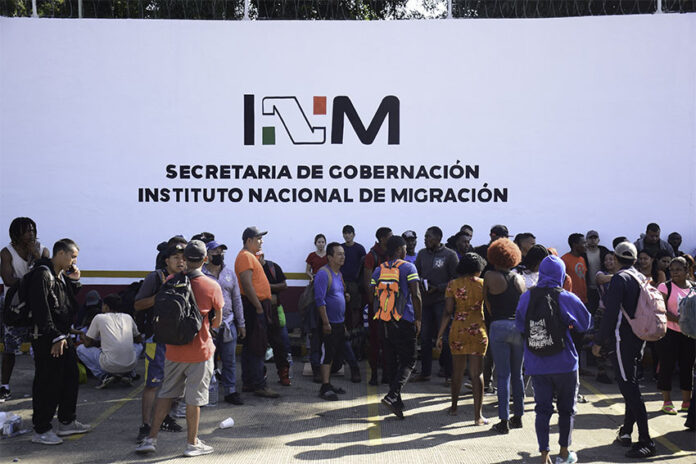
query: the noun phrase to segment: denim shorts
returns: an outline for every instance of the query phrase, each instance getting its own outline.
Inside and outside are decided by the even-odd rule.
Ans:
[[[15,353],[19,351],[23,343],[31,343],[31,327],[17,327],[4,325],[4,334],[3,338],[4,344],[4,353]]]

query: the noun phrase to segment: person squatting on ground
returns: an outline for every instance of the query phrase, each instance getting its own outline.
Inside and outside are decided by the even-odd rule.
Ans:
[[[102,312],[94,317],[87,331],[83,334],[84,344],[77,346],[77,355],[82,362],[101,383],[95,388],[102,389],[119,380],[131,386],[135,375],[135,367],[143,348],[141,336],[132,317],[122,312],[121,298],[115,294],[110,294],[103,299]]]
[[[371,277],[371,287],[375,301],[375,313],[374,318],[383,333],[385,348],[384,353],[386,365],[386,374],[390,380],[389,391],[381,401],[393,413],[399,418],[403,419],[404,404],[400,393],[407,382],[416,362],[416,340],[420,331],[422,315],[418,273],[414,265],[404,260],[406,253],[406,242],[401,236],[392,236],[387,240],[386,247],[387,260],[374,271]]]
[[[500,238],[492,243],[487,249],[488,263],[495,268],[484,275],[484,297],[491,319],[489,337],[497,378],[498,412],[500,422],[493,427],[494,431],[503,434],[509,433],[509,428],[521,428],[524,409],[524,391],[522,374],[523,342],[522,337],[515,327],[515,313],[520,295],[525,291],[524,280],[520,275],[511,270],[520,263],[521,253],[518,247],[507,238]],[[512,391],[514,410],[510,421],[510,387]]]
[[[35,222],[27,217],[17,217],[11,223],[9,229],[10,243],[0,251],[0,275],[3,281],[5,292],[28,272],[37,260],[44,258],[49,258],[50,254],[48,248],[41,245],[37,240],[37,228]],[[15,357],[17,353],[21,353],[21,344],[30,342],[30,327],[16,327],[3,325],[3,336],[4,347],[2,355],[2,362],[0,388],[0,404],[11,397],[10,382],[15,363]]]
[[[61,436],[84,433],[90,431],[90,426],[76,421],[76,410],[79,377],[76,352],[71,337],[71,323],[77,309],[75,295],[79,288],[80,271],[76,265],[79,249],[72,239],[65,238],[56,242],[53,247],[53,258],[40,258],[36,263],[37,272],[33,274],[29,286],[28,298],[31,309],[36,336],[32,342],[35,369],[32,393],[33,422],[34,432],[32,442],[49,445],[62,444]],[[51,422],[58,409],[58,422],[57,433],[53,431]]]
[[[449,415],[456,415],[458,400],[464,372],[468,364],[474,399],[474,421],[477,426],[489,423],[482,415],[483,389],[483,361],[488,345],[488,337],[484,320],[483,305],[483,282],[480,275],[486,264],[485,260],[473,252],[462,255],[457,268],[458,277],[449,283],[446,291],[445,310],[438,333],[436,347],[441,351],[445,334],[450,318],[452,318],[451,327],[449,331],[449,342],[453,367],[451,389],[452,404],[448,411]]]
[[[555,464],[569,464],[577,462],[577,454],[569,450],[573,426],[579,382],[578,372],[579,366],[579,357],[571,336],[570,326],[575,332],[583,333],[590,327],[591,316],[581,300],[575,295],[562,289],[565,272],[565,266],[562,260],[555,256],[547,256],[539,266],[539,280],[537,286],[527,291],[520,297],[516,312],[515,327],[525,338],[524,361],[525,373],[531,375],[534,388],[535,408],[536,415],[535,426],[539,449],[542,455],[542,463],[551,464],[549,441],[549,422],[554,411],[553,398],[557,399],[560,456],[556,458]]]
[[[330,376],[332,364],[336,357],[342,358],[340,352],[344,351],[345,341],[345,325],[344,325],[347,294],[340,269],[345,260],[345,253],[342,247],[336,242],[331,242],[327,248],[328,265],[324,266],[315,274],[314,289],[315,302],[318,313],[318,319],[321,324],[320,336],[322,345],[321,370],[321,384],[319,395],[322,399],[333,401],[339,400],[337,394],[344,394],[345,390],[330,383]]]
[[[444,246],[441,242],[443,233],[439,227],[433,226],[426,230],[424,242],[426,248],[419,250],[415,263],[421,281],[423,304],[423,313],[421,339],[421,373],[412,381],[430,381],[432,366],[432,351],[445,307],[445,291],[450,281],[455,277],[458,260],[456,252]],[[439,363],[447,380],[451,377],[451,358],[448,344],[446,338],[439,359]]]
[[[167,276],[176,274],[185,270],[186,262],[184,256],[184,251],[187,241],[180,237],[173,237],[167,242],[167,246],[161,253],[163,268],[155,270],[146,276],[134,299],[134,308],[136,312],[136,320],[143,321],[141,328],[142,335],[149,341],[146,345],[146,380],[142,395],[142,423],[135,442],[139,443],[150,434],[150,430],[154,413],[154,407],[157,391],[161,387],[164,375],[165,356],[166,346],[161,343],[155,343],[152,339],[153,332],[152,323],[152,309],[154,305],[155,297]],[[168,414],[161,423],[162,431],[180,432],[184,429]]]
[[[244,340],[246,336],[246,330],[240,291],[237,277],[233,269],[224,263],[226,246],[213,240],[206,244],[208,260],[203,266],[202,270],[205,275],[215,280],[221,287],[225,304],[223,308],[222,324],[218,329],[213,329],[213,338],[216,353],[222,362],[221,383],[224,390],[224,400],[228,403],[241,406],[243,402],[236,388],[236,356],[237,338]]]
[[[612,278],[604,301],[606,306],[599,331],[592,349],[595,356],[605,353],[615,366],[617,382],[625,403],[624,423],[619,429],[616,442],[622,446],[631,447],[626,453],[627,458],[647,458],[655,455],[656,451],[655,445],[650,436],[646,409],[642,397],[637,377],[638,366],[641,362],[645,343],[634,334],[623,312],[624,310],[629,318],[635,317],[640,291],[638,279],[646,279],[633,266],[636,262],[638,253],[635,246],[629,242],[621,242],[615,246],[615,255],[620,269]],[[632,444],[631,435],[635,424],[638,429],[638,442]]]
[[[200,415],[200,407],[208,404],[209,384],[213,374],[215,346],[212,339],[210,329],[219,328],[222,322],[224,301],[220,285],[214,280],[201,273],[201,268],[207,260],[207,252],[205,244],[198,240],[192,240],[186,246],[184,253],[188,276],[196,305],[202,317],[202,326],[192,341],[185,345],[166,345],[166,356],[163,382],[155,406],[155,412],[149,436],[136,448],[136,452],[142,454],[155,452],[160,425],[170,410],[173,400],[183,395],[186,403],[187,443],[184,455],[189,457],[213,453],[213,448],[197,438]],[[211,310],[215,312],[212,322],[208,316]]]

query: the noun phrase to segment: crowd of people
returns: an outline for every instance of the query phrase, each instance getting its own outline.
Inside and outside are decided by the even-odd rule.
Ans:
[[[694,295],[694,258],[680,250],[681,236],[675,232],[663,241],[658,224],[650,223],[634,244],[625,237],[614,238],[611,249],[601,245],[598,231],[569,234],[567,254],[537,243],[533,233],[519,233],[511,241],[506,225],[493,225],[486,244],[472,247],[473,227],[466,225],[445,241],[440,227],[432,226],[424,232],[424,248],[417,251],[417,233],[410,229],[399,235],[381,226],[369,251],[355,241],[356,231],[350,224],[342,227],[343,242],[328,242],[325,235],[317,234],[305,269],[310,282],[298,304],[309,351],[308,357],[321,400],[334,401],[347,392],[329,381],[331,374],[348,363],[352,382],[362,382],[358,360],[366,355],[370,368],[369,385],[387,384],[389,389],[381,404],[402,420],[406,407],[401,394],[407,382],[431,382],[436,349],[439,372],[451,389],[450,415],[457,415],[459,394],[465,382],[473,392],[475,425],[489,424],[481,411],[485,393],[498,395],[498,422],[492,426],[493,433],[507,434],[523,426],[524,376],[530,376],[534,393],[538,444],[543,463],[551,463],[548,426],[555,402],[559,417],[559,464],[577,462],[577,454],[569,449],[577,403],[585,400],[577,391],[584,364],[597,364],[597,382],[617,383],[625,402],[624,422],[615,441],[628,449],[625,456],[644,459],[656,454],[638,382],[652,374],[663,397],[662,413],[688,412],[686,427],[694,431],[694,341],[679,329],[679,302]],[[79,245],[67,238],[57,241],[51,250],[37,242],[37,225],[31,218],[15,218],[9,227],[10,242],[0,253],[4,289],[18,288],[33,313],[30,325],[3,324],[4,343],[0,401],[8,400],[16,352],[22,343],[30,340],[35,367],[32,395],[34,443],[58,445],[64,436],[88,432],[91,427],[76,420],[79,360],[98,381],[97,389],[119,382],[130,384],[137,379],[136,364],[142,353],[146,361],[145,387],[142,394],[142,419],[136,440],[138,453],[155,453],[159,431],[183,431],[175,418],[187,417],[186,457],[211,453],[214,449],[197,438],[200,408],[208,404],[211,385],[219,381],[224,402],[239,406],[245,404],[237,385],[236,347],[241,342],[241,392],[274,399],[280,394],[269,387],[264,361],[271,350],[280,386],[291,387],[292,354],[284,310],[278,295],[288,287],[281,267],[263,256],[262,244],[267,231],[247,226],[233,264],[224,262],[228,246],[206,231],[187,240],[178,235],[159,245],[155,270],[119,294],[102,295],[90,290],[81,309],[75,297],[80,288]],[[153,341],[159,295],[184,275],[201,317],[201,327],[189,343],[178,345]],[[666,305],[667,329],[663,338],[646,344],[653,354],[651,367],[643,368],[644,341],[635,334],[630,323],[636,314],[642,285],[656,286]],[[674,371],[678,369],[681,403],[677,409],[671,398]],[[58,421],[55,431],[51,423],[57,411]],[[632,437],[634,425],[638,428],[637,442]]]

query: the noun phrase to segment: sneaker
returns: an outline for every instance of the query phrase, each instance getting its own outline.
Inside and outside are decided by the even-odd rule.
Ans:
[[[670,415],[677,415],[677,410],[676,410],[671,402],[665,402],[660,410],[664,413]]]
[[[484,395],[489,396],[497,395],[496,394],[496,388],[491,385],[490,385],[484,388]]]
[[[184,456],[191,457],[209,454],[213,453],[214,449],[210,446],[205,444],[204,442],[197,438],[196,440],[196,444],[192,445],[193,444],[188,444],[184,453]]]
[[[278,371],[279,379],[278,383],[279,383],[283,386],[289,386],[291,385],[291,381],[289,377],[289,369],[288,367],[284,367]]]
[[[150,432],[150,425],[148,424],[143,424],[139,429],[138,435],[136,439],[136,444],[140,444],[143,440],[149,436]]]
[[[687,402],[682,402],[681,409],[680,407],[679,412],[688,412],[690,405],[690,401],[685,401]]]
[[[57,445],[63,443],[63,441],[52,429],[42,434],[34,433],[31,441],[34,443],[38,443],[48,445]]]
[[[346,393],[345,389],[344,389],[340,387],[336,387],[331,384],[329,384],[329,387],[334,393],[339,394],[344,394]]]
[[[578,404],[584,404],[588,403],[588,401],[585,397],[584,395],[580,394],[577,395],[577,400],[576,400]]]
[[[76,420],[74,420],[68,424],[62,424],[60,421],[58,422],[57,433],[58,436],[65,436],[77,434],[81,434],[89,432],[91,429],[90,425],[80,423]]]
[[[572,464],[577,463],[577,455],[574,451],[569,451],[568,458],[564,459],[559,456],[555,458],[555,464]]]
[[[499,434],[508,434],[509,430],[508,421],[502,420],[501,421],[493,426],[491,430],[498,433]]]
[[[102,378],[101,383],[94,388],[99,389],[103,389],[112,384],[118,381],[118,379],[115,375],[107,374]]]
[[[254,391],[254,395],[265,398],[278,398],[280,395],[276,392],[266,387],[262,388],[259,388]]]
[[[0,387],[0,403],[4,402],[9,399],[11,398],[11,392],[9,388],[4,387]]]
[[[175,419],[168,415],[164,419],[160,427],[160,431],[171,432],[180,432],[184,429],[176,421]]]
[[[617,434],[617,436],[615,440],[615,443],[617,443],[621,446],[626,447],[630,447],[632,444],[631,438],[630,434],[624,433],[623,432],[622,428],[620,428]]]
[[[510,430],[511,429],[515,429],[522,428],[522,424],[521,417],[519,416],[513,416],[509,421],[508,425]]]
[[[234,392],[229,394],[224,397],[225,402],[235,405],[243,405],[244,403],[240,396],[238,392]]]
[[[403,410],[400,406],[398,398],[391,396],[388,393],[381,401],[388,409],[400,419],[404,419]]]
[[[145,454],[152,453],[156,451],[156,443],[158,439],[147,437],[136,447],[135,452],[139,454]]]
[[[646,458],[650,457],[655,456],[656,452],[656,448],[653,442],[646,443],[642,443],[638,442],[632,446],[632,448],[625,453],[625,456],[631,458]]]
[[[598,373],[597,377],[596,375],[596,380],[601,383],[608,384],[612,384],[613,382],[606,373],[602,372],[603,373]]]
[[[133,377],[130,375],[126,375],[120,378],[121,382],[121,383],[127,386],[133,386]]]
[[[322,385],[322,388],[319,393],[319,397],[327,401],[338,401],[338,397],[336,393],[330,388],[329,387],[325,388]]]

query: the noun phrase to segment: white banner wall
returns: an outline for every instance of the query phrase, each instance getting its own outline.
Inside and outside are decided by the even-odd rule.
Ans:
[[[596,229],[607,247],[618,234],[635,240],[649,222],[661,224],[664,238],[672,231],[682,232],[686,252],[696,245],[696,14],[527,20],[471,20],[375,22],[239,22],[187,21],[0,19],[0,230],[5,232],[14,216],[30,216],[38,223],[39,239],[48,245],[67,235],[81,246],[80,267],[87,270],[146,271],[153,267],[156,244],[173,235],[212,231],[236,253],[244,226],[255,225],[270,232],[264,246],[267,255],[289,272],[302,272],[316,232],[341,242],[341,226],[354,224],[359,242],[371,247],[376,227],[388,225],[397,233],[414,228],[422,238],[426,226],[439,225],[449,237],[465,222],[474,226],[474,245],[486,242],[491,224],[506,223],[512,234],[532,231],[539,242],[566,251],[568,234]],[[306,179],[305,167],[315,173]]]

